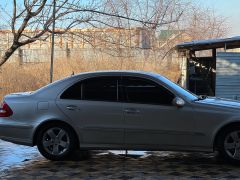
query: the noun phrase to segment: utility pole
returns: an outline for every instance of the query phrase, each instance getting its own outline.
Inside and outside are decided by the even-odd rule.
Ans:
[[[55,14],[56,4],[56,0],[54,0],[53,3],[53,20],[52,31],[51,35],[52,34],[51,54],[51,58],[50,71],[50,83],[54,82],[53,81],[53,68],[54,52],[54,48],[55,42],[54,44],[55,37],[54,39],[55,27]]]

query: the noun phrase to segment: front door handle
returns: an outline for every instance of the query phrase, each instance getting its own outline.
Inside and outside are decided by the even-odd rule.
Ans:
[[[77,110],[78,108],[78,106],[74,105],[68,105],[66,108],[69,110]]]
[[[133,108],[126,108],[128,109],[124,109],[124,112],[128,114],[136,114],[140,113],[140,110]]]

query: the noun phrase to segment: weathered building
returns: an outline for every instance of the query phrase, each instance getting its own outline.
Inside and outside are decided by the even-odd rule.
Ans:
[[[178,51],[182,66],[182,70],[181,81],[182,86],[199,95],[212,95],[225,98],[238,99],[240,100],[240,55],[239,51],[240,45],[240,37],[232,37],[234,38],[219,39],[205,40],[188,42],[179,44],[176,47]]]
[[[116,56],[120,56],[124,54],[127,49],[149,49],[152,44],[152,36],[155,36],[148,29],[139,27],[127,29],[119,28],[106,28],[100,29],[96,28],[86,29],[72,29],[65,33],[63,30],[58,29],[56,30],[55,41],[56,58],[60,58],[67,57],[71,55],[75,56],[79,56],[79,54],[83,54],[86,57],[92,58],[92,50],[108,51]],[[46,33],[43,38],[47,38],[43,41],[36,41],[33,43],[24,46],[18,49],[15,53],[11,60],[21,59],[21,58],[25,61],[30,61],[35,62],[47,60],[46,56],[50,56],[51,40],[51,33]],[[13,36],[10,30],[0,30],[0,55],[5,52],[6,49],[10,47],[13,40]],[[38,30],[35,31],[25,30],[24,33],[26,36],[32,36],[38,32]]]

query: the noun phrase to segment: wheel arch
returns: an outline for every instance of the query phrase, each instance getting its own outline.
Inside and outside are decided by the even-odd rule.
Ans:
[[[54,123],[63,124],[69,127],[74,133],[75,137],[77,141],[77,146],[78,148],[80,144],[79,137],[75,129],[68,123],[64,121],[55,119],[50,119],[52,120],[47,120],[39,124],[36,128],[33,134],[33,146],[35,146],[37,142],[37,135],[40,129],[45,126],[51,124],[56,124]]]
[[[217,143],[219,136],[225,129],[236,126],[240,126],[240,121],[234,121],[236,122],[231,122],[227,124],[226,124],[220,128],[217,132],[218,133],[215,133],[213,144],[213,150],[216,150],[217,148]]]

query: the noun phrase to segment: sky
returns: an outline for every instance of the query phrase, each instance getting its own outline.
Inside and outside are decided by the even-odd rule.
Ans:
[[[226,17],[227,19],[228,24],[230,27],[231,28],[228,36],[230,37],[233,36],[240,36],[240,0],[193,0],[197,3],[202,5],[203,6],[210,7],[216,10],[214,11],[219,15]]]

